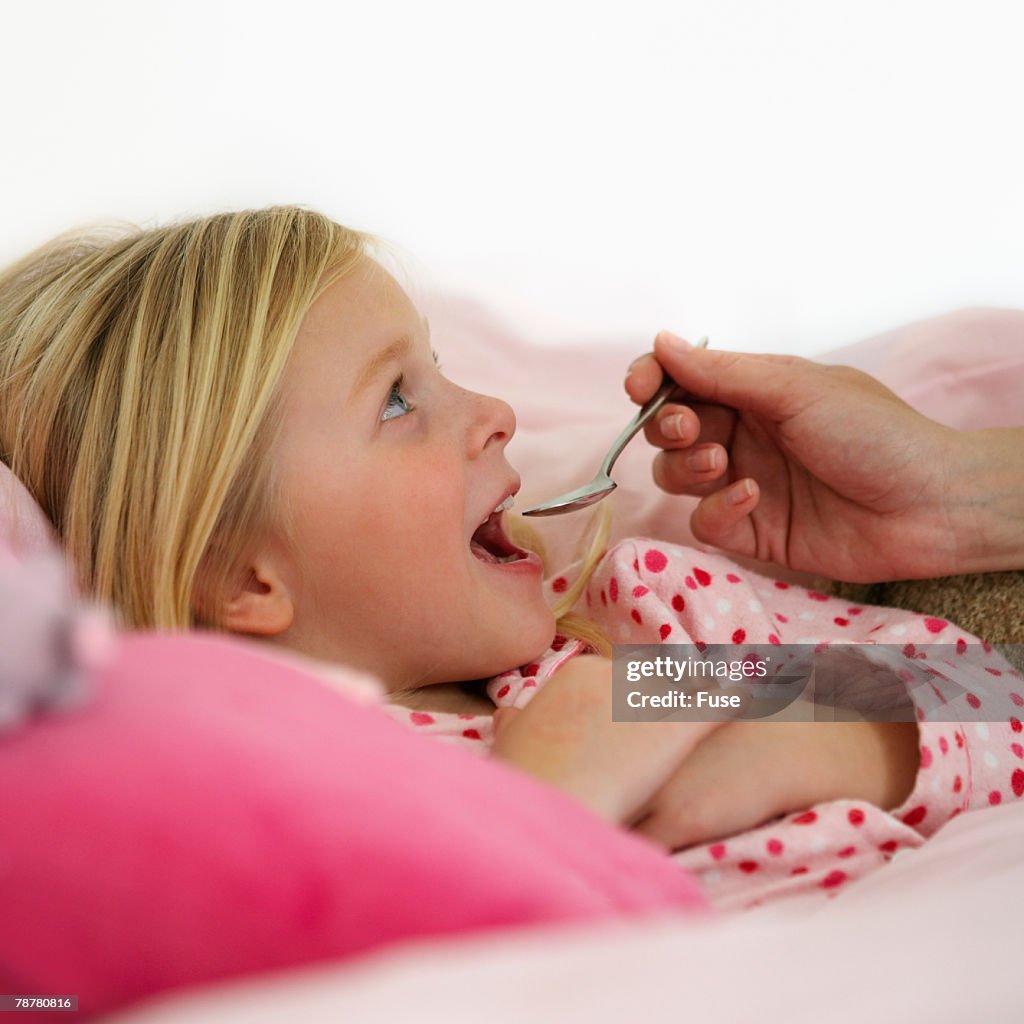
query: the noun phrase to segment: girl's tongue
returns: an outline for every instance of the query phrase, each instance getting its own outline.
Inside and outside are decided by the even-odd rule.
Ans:
[[[477,559],[490,563],[502,563],[516,561],[525,557],[527,553],[513,544],[505,534],[502,525],[502,512],[494,512],[488,518],[473,534],[470,543],[470,549]]]

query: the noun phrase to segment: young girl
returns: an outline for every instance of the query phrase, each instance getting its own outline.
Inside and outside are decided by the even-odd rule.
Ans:
[[[803,636],[867,641],[884,629],[908,642],[935,641],[926,619],[885,609],[837,609],[823,596],[793,588],[788,593],[718,556],[637,539],[544,584],[538,556],[511,541],[502,519],[521,482],[504,456],[516,419],[505,402],[463,390],[444,376],[432,352],[427,323],[372,254],[373,238],[297,207],[225,213],[149,231],[65,235],[19,261],[0,275],[0,453],[50,516],[88,592],[112,605],[124,627],[224,629],[372,673],[403,703],[391,712],[414,726],[505,758],[682,853],[722,905],[746,904],[797,887],[827,891],[883,862],[897,848],[917,845],[955,812],[986,800],[987,772],[1002,785],[1016,754],[1011,721],[976,736],[957,724],[912,724],[612,723],[606,634],[621,642],[798,642]],[[946,640],[964,639],[951,625]]]

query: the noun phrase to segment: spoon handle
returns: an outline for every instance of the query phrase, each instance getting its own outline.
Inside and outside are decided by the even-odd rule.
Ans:
[[[658,411],[674,392],[679,391],[678,385],[669,375],[665,374],[661,385],[655,393],[639,410],[612,445],[600,468],[600,472],[609,475],[614,464],[630,440]],[[703,337],[696,347],[707,347],[708,337]]]
[[[665,375],[663,382],[657,391],[639,410],[612,445],[600,467],[600,472],[608,476],[614,464],[628,443],[635,435],[657,412],[665,403],[671,394],[677,390],[677,385],[673,379]]]

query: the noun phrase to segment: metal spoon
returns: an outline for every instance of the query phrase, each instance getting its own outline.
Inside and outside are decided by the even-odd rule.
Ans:
[[[640,409],[612,445],[593,480],[581,487],[524,511],[523,516],[543,516],[564,514],[592,505],[609,495],[617,486],[609,474],[614,464],[628,443],[678,389],[676,382],[666,375],[659,389]],[[708,338],[704,336],[695,347],[702,348],[707,346]]]

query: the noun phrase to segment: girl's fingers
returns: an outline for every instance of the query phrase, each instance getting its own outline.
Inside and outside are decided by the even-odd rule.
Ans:
[[[662,795],[663,802],[638,823],[633,829],[671,851],[728,837],[756,826],[771,816],[761,805],[756,794],[752,794],[750,786],[734,786],[717,778],[712,780],[698,778],[673,787]]]
[[[783,764],[784,736],[777,735],[771,724],[740,722],[709,736],[680,767],[668,782],[651,799],[644,809],[646,813],[633,828],[671,850],[720,839],[757,826],[780,812],[780,790],[792,768]],[[772,764],[772,772],[751,772],[751,764],[763,768]]]

